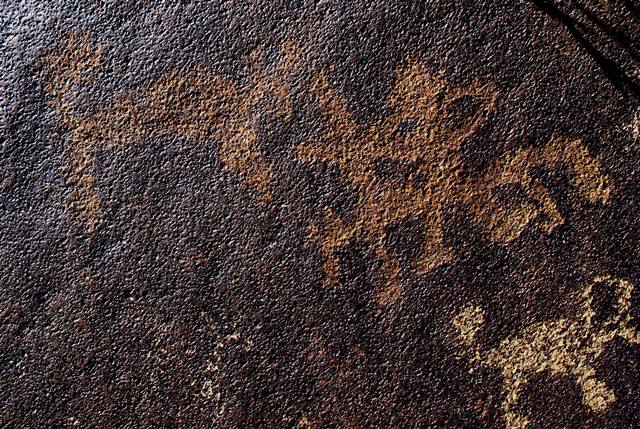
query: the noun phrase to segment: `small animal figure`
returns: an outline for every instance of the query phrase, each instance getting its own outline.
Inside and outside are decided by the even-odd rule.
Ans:
[[[504,340],[496,347],[488,351],[482,349],[475,338],[485,321],[483,309],[469,304],[454,318],[453,323],[461,343],[469,352],[469,357],[474,367],[487,366],[500,368],[502,373],[504,397],[502,404],[505,426],[510,429],[522,429],[527,427],[530,418],[518,413],[514,408],[518,401],[520,392],[535,374],[547,371],[555,375],[569,375],[574,377],[582,392],[583,403],[594,412],[604,411],[615,399],[615,393],[607,384],[597,378],[594,364],[609,342],[619,337],[633,344],[640,344],[639,332],[631,326],[631,297],[634,287],[630,282],[608,276],[597,277],[583,290],[582,297],[581,314],[574,318],[565,318],[528,325],[519,335]],[[618,299],[612,316],[601,322],[595,320],[596,312],[593,307],[593,286],[600,283],[615,289]]]

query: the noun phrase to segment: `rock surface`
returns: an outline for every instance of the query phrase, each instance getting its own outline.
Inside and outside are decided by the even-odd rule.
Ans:
[[[263,1],[6,1],[0,5],[0,426],[15,428],[631,428],[640,426],[640,8],[637,0],[597,0]]]

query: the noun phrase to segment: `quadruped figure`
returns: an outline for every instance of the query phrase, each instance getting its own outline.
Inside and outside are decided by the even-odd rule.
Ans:
[[[506,427],[512,429],[526,428],[529,422],[528,416],[519,414],[515,409],[521,391],[535,374],[547,371],[553,375],[568,375],[574,378],[581,390],[583,403],[594,412],[605,411],[616,398],[613,389],[597,377],[594,365],[609,343],[618,337],[633,344],[640,344],[640,333],[632,326],[631,301],[634,285],[626,280],[609,276],[598,276],[582,290],[580,312],[575,318],[563,318],[531,324],[517,334],[502,341],[494,349],[484,350],[477,340],[477,333],[485,323],[484,310],[472,304],[468,305],[452,320],[454,327],[472,365],[471,373],[481,366],[495,367],[501,370],[504,397],[501,406]],[[593,305],[593,288],[598,283],[615,289],[617,298],[610,316],[602,320],[596,320],[596,311]]]

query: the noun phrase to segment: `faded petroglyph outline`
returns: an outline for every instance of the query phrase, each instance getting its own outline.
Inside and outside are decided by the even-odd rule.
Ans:
[[[541,164],[552,168],[565,167],[573,183],[590,202],[607,202],[609,193],[608,181],[600,172],[599,160],[592,158],[579,140],[566,140],[554,135],[543,147],[520,149],[498,160],[478,179],[462,179],[461,141],[475,133],[493,109],[498,93],[491,85],[478,83],[452,89],[440,74],[433,75],[420,61],[410,60],[407,66],[398,68],[393,89],[387,101],[390,113],[372,124],[359,125],[351,114],[345,95],[335,92],[322,73],[311,86],[311,91],[317,101],[326,122],[324,133],[314,140],[301,144],[297,149],[298,159],[304,162],[336,162],[346,183],[356,190],[358,200],[351,216],[354,220],[342,219],[331,209],[326,210],[323,222],[310,222],[308,235],[319,244],[324,258],[325,286],[337,285],[340,266],[337,250],[355,239],[371,242],[382,265],[379,273],[386,284],[379,296],[380,303],[389,304],[401,298],[399,259],[385,248],[386,227],[396,221],[424,218],[426,248],[415,265],[419,271],[425,272],[451,261],[454,252],[444,241],[445,208],[449,205],[462,205],[468,209],[493,240],[508,243],[516,239],[529,224],[536,221],[546,234],[564,222],[548,189],[531,176],[533,169]],[[417,168],[404,183],[386,182],[376,176],[374,164],[378,158],[417,164]],[[526,192],[528,200],[511,209],[500,202],[496,188],[509,183],[518,185]],[[470,98],[481,105],[475,112],[461,119],[450,113],[454,103]]]
[[[44,86],[51,98],[49,102],[68,138],[69,166],[62,167],[72,188],[68,204],[87,234],[93,232],[100,217],[100,199],[95,189],[95,162],[93,152],[98,145],[112,146],[140,141],[144,136],[161,137],[185,137],[204,145],[208,139],[219,143],[219,156],[224,166],[235,176],[255,189],[259,201],[268,202],[272,198],[270,190],[272,179],[271,167],[257,146],[257,115],[266,112],[286,122],[292,114],[292,105],[287,83],[294,80],[289,76],[299,70],[299,48],[293,44],[283,44],[281,51],[281,60],[273,70],[266,71],[262,64],[262,48],[256,48],[249,56],[249,84],[241,85],[201,67],[196,67],[182,74],[172,69],[158,79],[135,89],[114,93],[110,106],[91,114],[79,114],[80,101],[75,99],[74,85],[86,83],[92,78],[91,74],[102,65],[102,46],[93,44],[87,33],[73,33],[61,39],[61,47],[49,51],[44,57]]]
[[[584,288],[581,295],[581,314],[573,318],[564,318],[527,325],[519,334],[501,341],[499,345],[490,350],[483,350],[477,339],[477,334],[485,322],[482,308],[469,303],[452,321],[460,346],[464,348],[462,355],[469,359],[472,372],[480,366],[495,367],[501,370],[504,398],[501,406],[506,428],[521,429],[528,425],[529,417],[518,414],[513,408],[518,402],[520,390],[528,383],[532,375],[545,371],[555,375],[571,375],[582,390],[583,404],[596,413],[606,410],[615,399],[615,392],[597,377],[594,366],[596,359],[605,351],[605,346],[615,338],[620,337],[632,344],[640,344],[640,333],[631,326],[631,295],[635,286],[628,281],[607,276],[598,276]],[[592,305],[593,300],[592,293],[593,285],[602,282],[614,288],[617,295],[616,314],[597,327],[594,323],[595,311]]]
[[[61,48],[47,53],[44,58],[45,67],[44,74],[44,89],[52,98],[49,102],[61,124],[61,129],[70,129],[68,136],[67,154],[69,163],[61,167],[61,171],[66,178],[71,190],[67,198],[71,210],[80,222],[82,231],[87,234],[92,234],[101,216],[101,201],[94,188],[95,182],[94,171],[96,166],[93,154],[93,145],[85,141],[79,133],[75,132],[75,122],[73,113],[77,103],[73,96],[73,87],[88,82],[92,73],[102,65],[102,47],[94,46],[86,41],[89,36],[85,33],[71,33],[60,39]]]
[[[638,108],[633,115],[630,123],[625,126],[626,130],[628,130],[632,139],[633,143],[640,141],[640,108]]]
[[[234,347],[241,347],[244,352],[251,352],[254,348],[254,344],[253,340],[247,338],[243,338],[238,328],[243,326],[244,316],[238,314],[236,319],[232,319],[222,325],[214,321],[212,317],[206,312],[201,312],[200,315],[204,320],[207,331],[211,334],[215,343],[212,352],[213,354],[212,359],[207,359],[201,373],[202,377],[195,380],[191,383],[195,390],[194,394],[213,401],[215,409],[213,414],[215,422],[220,422],[224,417],[227,410],[227,405],[223,396],[222,387],[223,389],[222,380],[223,372],[221,372],[222,367],[225,363],[225,350]],[[221,334],[221,331],[232,332],[228,334]],[[258,324],[255,329],[260,329],[262,325]]]

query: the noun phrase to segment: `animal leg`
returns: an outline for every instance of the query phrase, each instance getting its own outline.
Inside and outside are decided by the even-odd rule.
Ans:
[[[520,391],[526,381],[526,380],[522,374],[513,374],[513,376],[505,378],[503,382],[503,388],[505,395],[502,405],[503,413],[504,411],[505,427],[508,429],[522,429],[526,428],[529,422],[529,418],[525,416],[520,415],[514,408],[518,401]]]
[[[603,382],[597,379],[594,368],[590,367],[584,367],[580,365],[578,368],[578,382],[581,388],[583,397],[583,401],[592,411],[597,412],[605,410],[615,399],[615,392]]]

